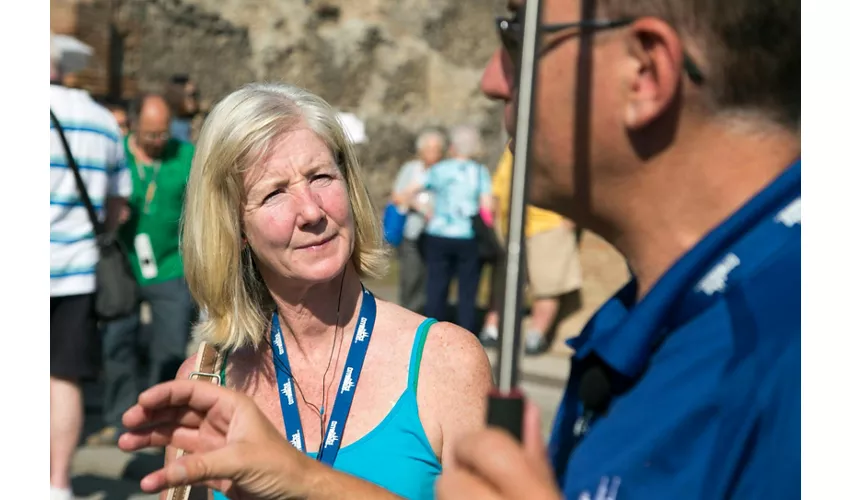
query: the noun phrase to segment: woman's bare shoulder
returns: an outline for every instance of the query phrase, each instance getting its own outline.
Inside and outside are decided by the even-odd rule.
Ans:
[[[421,323],[426,320],[426,317],[385,300],[378,299],[378,326],[398,333],[397,338],[406,338],[408,333],[412,339],[412,337]]]
[[[437,371],[462,369],[465,373],[465,377],[469,377],[489,383],[492,379],[490,361],[477,336],[465,329],[455,324],[447,322],[441,322],[431,326],[423,353],[423,366]]]
[[[423,365],[439,368],[443,365],[448,364],[470,368],[477,368],[479,372],[489,374],[490,366],[489,359],[481,344],[475,335],[459,326],[448,322],[440,322],[431,326],[428,333],[423,354]],[[410,343],[418,328],[428,318],[424,316],[387,301],[379,300],[379,321],[384,324],[386,328],[399,332],[398,338]]]

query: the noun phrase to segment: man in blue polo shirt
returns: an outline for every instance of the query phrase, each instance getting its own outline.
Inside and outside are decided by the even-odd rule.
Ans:
[[[542,10],[536,129],[531,142],[535,163],[530,179],[530,202],[571,217],[603,236],[625,255],[634,279],[602,307],[571,346],[575,349],[571,374],[546,454],[538,438],[529,433],[524,447],[499,431],[489,430],[470,436],[455,449],[456,469],[447,469],[439,486],[440,498],[498,498],[641,499],[800,498],[800,45],[799,2],[788,0],[741,0],[723,7],[696,0],[597,0],[595,13],[582,11],[580,0],[547,0]],[[504,45],[491,59],[481,82],[486,94],[504,101],[507,129],[512,133],[517,90],[513,76],[522,35],[524,1],[510,1],[512,15],[496,22]],[[577,121],[577,93],[589,96],[588,122]],[[578,61],[589,61],[588,92],[581,92]],[[574,140],[580,129],[587,139]]]

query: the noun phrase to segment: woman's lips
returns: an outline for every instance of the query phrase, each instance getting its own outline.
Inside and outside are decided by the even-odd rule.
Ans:
[[[334,235],[315,242],[310,243],[297,247],[297,249],[311,250],[316,251],[314,250],[319,250],[325,247],[331,241],[336,237]]]

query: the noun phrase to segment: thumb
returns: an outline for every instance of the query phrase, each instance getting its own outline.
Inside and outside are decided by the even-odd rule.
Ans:
[[[524,410],[523,431],[523,446],[526,453],[533,465],[533,469],[535,473],[539,474],[539,477],[552,485],[556,485],[555,475],[549,460],[548,449],[544,440],[541,423],[541,414],[538,406],[526,399]],[[559,496],[552,498],[560,498],[560,494]]]
[[[541,416],[539,407],[529,400],[527,398],[524,406],[523,429],[523,446],[529,458],[537,465],[536,470],[541,471],[548,470],[550,466],[548,460],[547,447],[544,440],[541,424]]]

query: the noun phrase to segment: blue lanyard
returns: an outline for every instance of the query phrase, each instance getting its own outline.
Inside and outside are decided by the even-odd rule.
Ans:
[[[329,424],[318,455],[319,460],[332,468],[340,448],[340,444],[370,340],[376,317],[376,304],[374,296],[364,286],[359,317],[345,364]],[[285,348],[278,315],[274,313],[272,319],[272,349],[282,413],[289,441],[298,450],[305,452],[303,441],[303,430],[297,404],[288,356]]]

